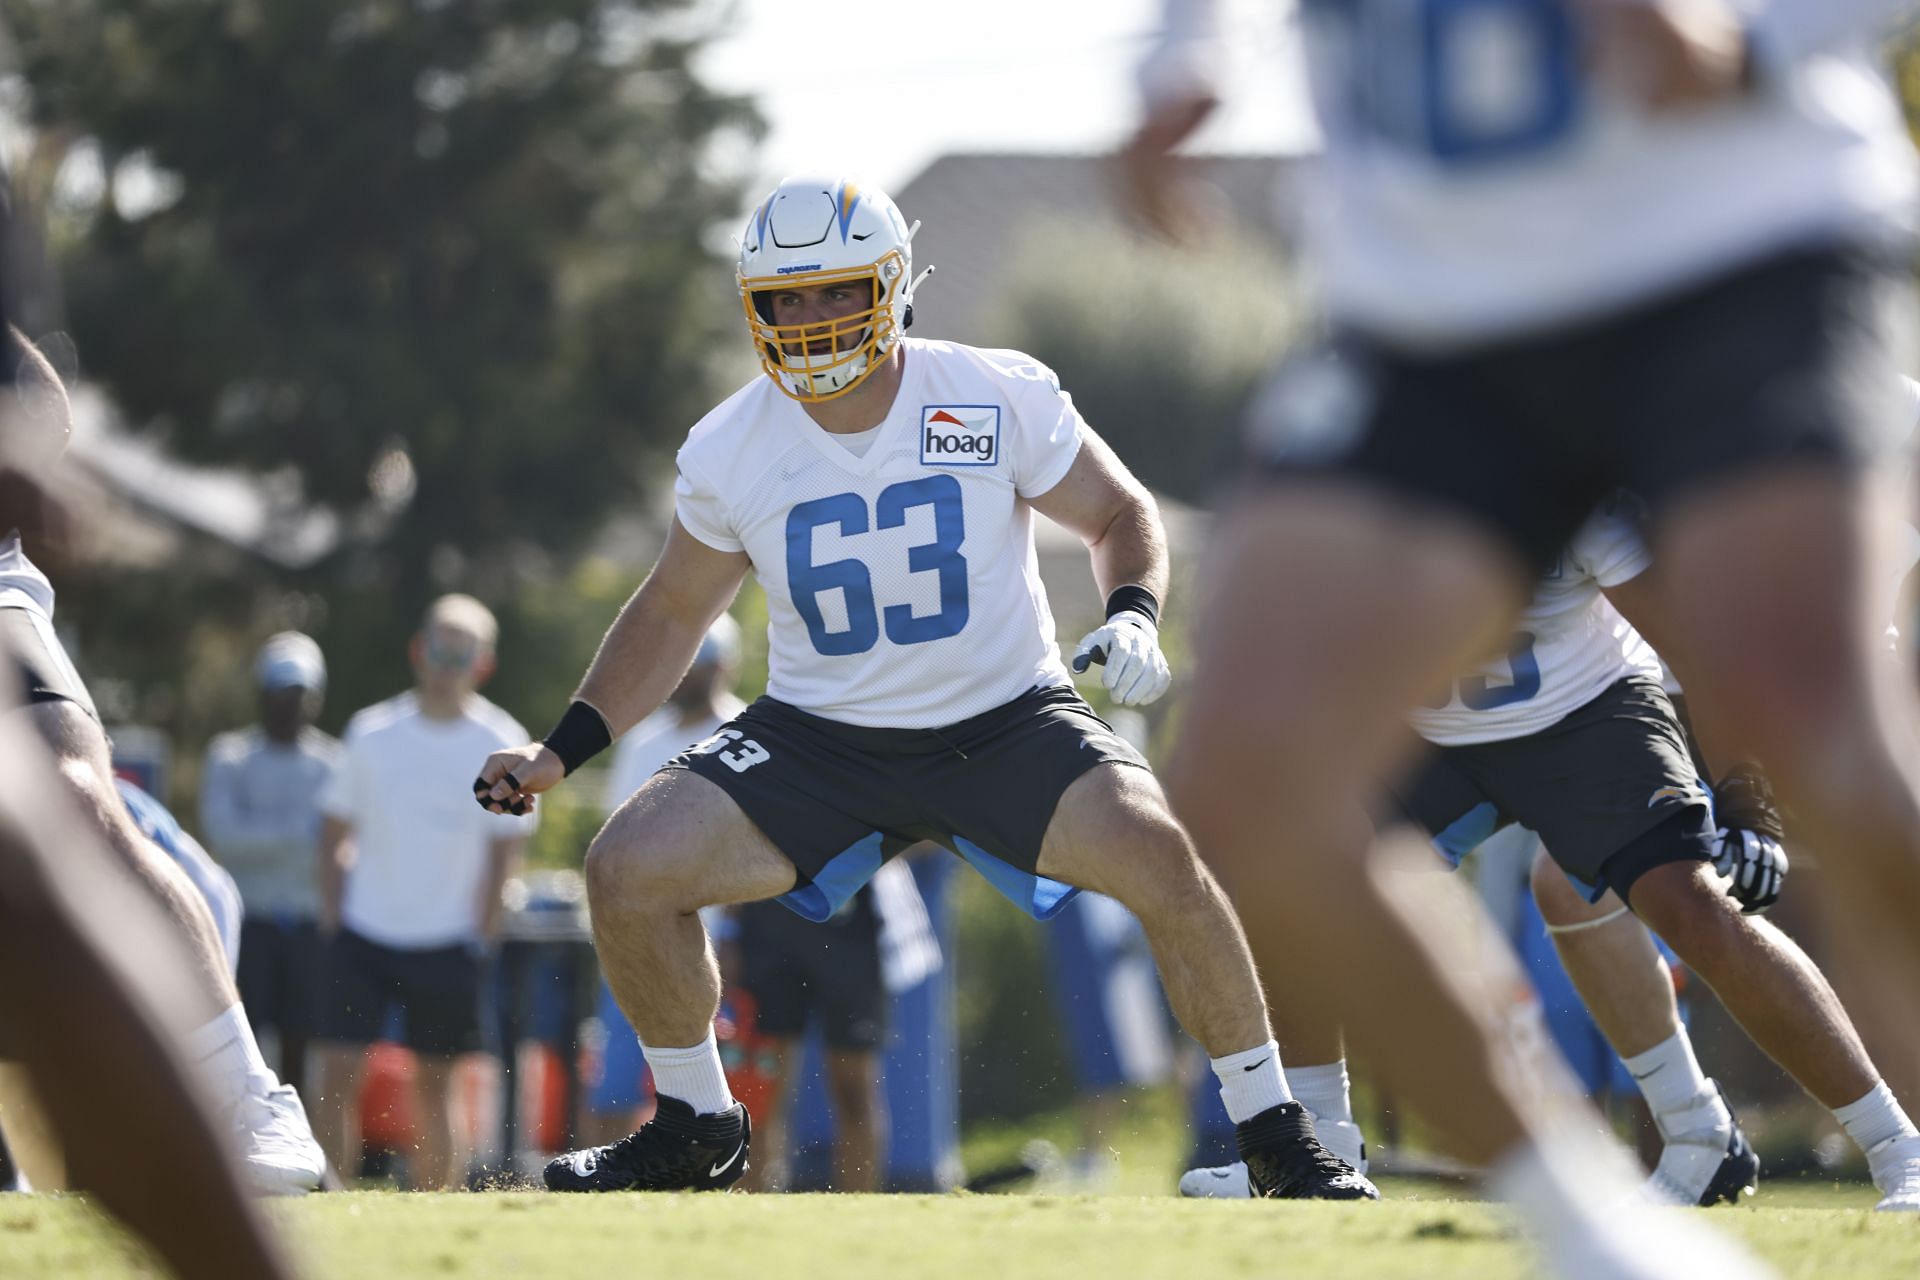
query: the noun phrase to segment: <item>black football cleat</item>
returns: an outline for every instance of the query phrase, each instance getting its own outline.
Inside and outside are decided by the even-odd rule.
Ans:
[[[1723,1161],[1698,1202],[1704,1208],[1718,1203],[1737,1204],[1742,1196],[1752,1196],[1757,1188],[1760,1160],[1752,1149],[1736,1117]]]
[[[740,1179],[747,1166],[750,1126],[745,1108],[737,1103],[726,1113],[699,1117],[685,1102],[663,1096],[658,1098],[655,1116],[635,1133],[610,1145],[574,1151],[551,1160],[544,1169],[544,1183],[550,1191],[569,1192],[724,1190]]]
[[[1734,1204],[1757,1189],[1760,1162],[1717,1082],[1711,1081],[1715,1091],[1668,1123],[1655,1116],[1665,1144],[1656,1167],[1647,1184],[1648,1195],[1658,1203],[1707,1207],[1720,1203]],[[1717,1098],[1725,1112],[1711,1106]]]
[[[1249,1187],[1255,1198],[1350,1200],[1378,1200],[1381,1195],[1371,1182],[1328,1150],[1318,1139],[1310,1114],[1300,1102],[1292,1101],[1269,1109],[1236,1126],[1236,1141],[1242,1159],[1247,1166]]]
[[[1664,1205],[1738,1205],[1741,1196],[1751,1196],[1761,1181],[1761,1157],[1756,1155],[1732,1107],[1728,1107],[1724,1124],[1699,1126],[1695,1131],[1676,1135],[1661,1124],[1661,1134],[1668,1144],[1661,1149],[1661,1160],[1647,1180],[1647,1196]]]

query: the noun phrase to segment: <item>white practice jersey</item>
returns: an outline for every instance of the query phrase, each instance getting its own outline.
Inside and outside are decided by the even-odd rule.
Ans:
[[[25,555],[18,532],[10,532],[0,542],[0,608],[26,608],[49,620],[53,616],[55,596],[53,589],[45,574]]]
[[[1633,579],[1652,561],[1636,515],[1608,508],[1597,514],[1583,527],[1542,582],[1520,620],[1508,653],[1456,682],[1443,708],[1417,710],[1410,719],[1423,738],[1440,745],[1452,746],[1511,740],[1540,732],[1587,703],[1617,681],[1636,672],[1659,678],[1662,669],[1657,655],[1602,594],[1602,590]]]
[[[476,765],[493,752],[528,741],[527,730],[494,703],[472,694],[460,716],[442,719],[425,715],[413,690],[356,712],[343,733],[340,762],[320,796],[321,811],[352,827],[355,859],[346,879],[340,914],[345,927],[384,947],[427,950],[476,940],[492,841],[532,836],[538,813],[505,816],[473,804],[469,785]]]
[[[769,695],[823,718],[865,726],[924,728],[951,724],[1005,703],[1034,687],[1069,684],[1037,566],[1029,502],[1061,481],[1077,454],[1085,423],[1049,368],[1019,352],[907,339],[902,383],[893,408],[862,456],[854,455],[763,376],[742,388],[697,424],[678,455],[677,516],[694,538],[721,551],[745,551],[766,593],[769,613]]]
[[[1914,149],[1873,45],[1913,7],[1912,0],[1733,0],[1748,20],[1761,73],[1753,91],[1709,108],[1652,114],[1586,72],[1576,0],[1303,0],[1306,68],[1325,141],[1323,154],[1304,164],[1296,187],[1308,249],[1332,312],[1343,322],[1403,344],[1432,348],[1486,341],[1624,308],[1795,245],[1852,237],[1889,239],[1905,232],[1916,190]],[[1219,0],[1168,0],[1167,34],[1141,71],[1150,98],[1204,86]]]

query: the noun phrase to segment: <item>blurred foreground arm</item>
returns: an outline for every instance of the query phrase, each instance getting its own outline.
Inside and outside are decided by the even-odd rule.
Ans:
[[[247,1276],[278,1280],[295,1274],[246,1195],[216,1119],[160,1027],[186,1022],[180,1007],[189,995],[191,963],[176,933],[87,826],[59,809],[44,752],[17,714],[0,718],[0,836],[0,971],[34,979],[0,983],[0,1038],[22,1059],[65,1147],[69,1175],[153,1245],[177,1275],[192,1280]]]
[[[1125,196],[1133,211],[1154,232],[1177,243],[1190,243],[1205,233],[1206,219],[1173,152],[1196,132],[1219,104],[1218,79],[1223,52],[1215,0],[1164,0],[1161,26],[1137,73],[1143,108],[1143,120],[1119,152],[1118,161]]]

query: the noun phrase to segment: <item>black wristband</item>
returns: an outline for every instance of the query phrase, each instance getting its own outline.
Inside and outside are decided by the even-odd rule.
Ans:
[[[613,737],[604,716],[594,707],[584,701],[574,700],[544,741],[544,745],[559,757],[568,775],[611,744]]]
[[[1159,619],[1159,603],[1151,591],[1136,584],[1127,584],[1116,588],[1106,599],[1106,617],[1110,618],[1121,612],[1132,612],[1143,615],[1157,626]]]

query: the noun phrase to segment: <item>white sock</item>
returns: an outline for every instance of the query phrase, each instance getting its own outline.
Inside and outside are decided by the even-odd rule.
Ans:
[[[1351,1122],[1350,1080],[1345,1059],[1339,1059],[1330,1064],[1306,1067],[1286,1067],[1284,1073],[1285,1082],[1295,1098],[1302,1103],[1318,1123]]]
[[[1292,1101],[1286,1079],[1282,1073],[1278,1044],[1270,1038],[1266,1043],[1243,1051],[1211,1060],[1211,1065],[1221,1084],[1221,1097],[1231,1120],[1237,1125],[1273,1107]]]
[[[249,1021],[241,1004],[236,1003],[202,1027],[191,1032],[184,1038],[187,1055],[201,1067],[214,1084],[218,1100],[227,1101],[238,1098],[257,1080],[270,1080],[274,1076],[262,1056]]]
[[[641,1043],[643,1055],[651,1071],[657,1094],[684,1102],[700,1115],[718,1114],[733,1108],[734,1100],[725,1077],[714,1032],[711,1027],[701,1043],[685,1048],[657,1048]]]
[[[1714,1092],[1699,1065],[1686,1030],[1682,1028],[1666,1040],[1643,1053],[1622,1059],[1650,1107],[1659,1116],[1685,1111],[1694,1105],[1702,1096]]]
[[[1849,1136],[1866,1153],[1889,1141],[1914,1135],[1917,1129],[1883,1081],[1879,1081],[1867,1094],[1857,1101],[1835,1109],[1832,1114],[1841,1122]]]

